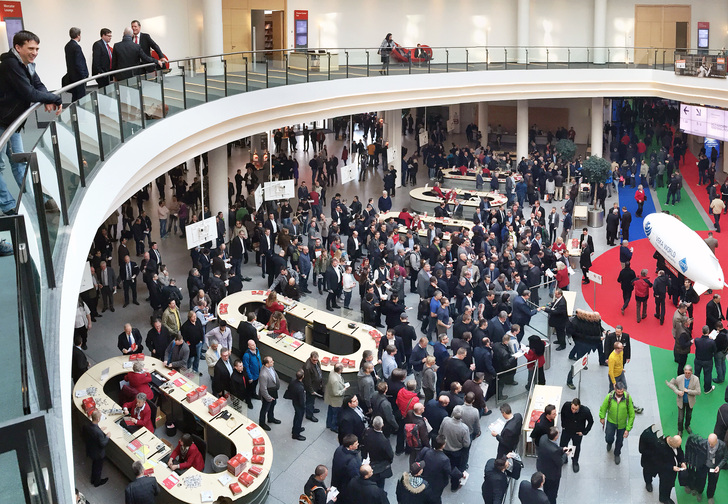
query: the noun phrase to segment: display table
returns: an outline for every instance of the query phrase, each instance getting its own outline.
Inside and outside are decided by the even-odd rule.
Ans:
[[[275,369],[284,376],[293,377],[309,357],[312,351],[318,351],[325,383],[336,362],[344,364],[343,379],[352,385],[351,391],[356,392],[357,377],[362,355],[365,350],[370,350],[376,354],[378,342],[382,335],[379,331],[371,326],[336,315],[327,311],[323,311],[279,295],[278,299],[286,308],[284,313],[290,334],[299,331],[303,334],[303,340],[296,339],[291,336],[277,335],[267,330],[260,324],[258,328],[258,335],[262,356],[273,356]],[[269,291],[258,291],[246,290],[227,296],[218,305],[218,316],[236,329],[250,311],[255,312],[264,305]],[[321,329],[325,329],[328,335],[318,333],[316,325]]]
[[[417,232],[423,245],[427,242],[427,227],[431,221],[435,226],[443,231],[442,243],[445,244],[450,241],[450,233],[464,227],[468,230],[468,237],[473,238],[472,228],[475,224],[471,221],[442,217],[436,217],[424,214],[418,214],[422,222],[426,225],[425,229],[421,229]],[[379,223],[384,222],[390,218],[399,219],[399,212],[391,211],[379,215]],[[399,228],[400,235],[405,235],[409,229],[401,222]]]
[[[454,191],[459,202],[463,204],[469,215],[479,210],[480,206],[481,197],[485,197],[491,208],[499,208],[507,204],[507,197],[500,193],[492,191],[471,191],[458,188],[444,190],[445,194]],[[415,188],[410,191],[410,207],[413,211],[422,213],[427,212],[433,212],[443,199],[429,187],[425,187]]]
[[[531,419],[534,411],[543,413],[546,406],[550,404],[556,406],[557,416],[554,421],[557,426],[559,425],[558,414],[561,407],[561,398],[563,389],[561,386],[535,385],[532,393],[529,399],[527,413],[523,420],[522,437],[524,452],[527,456],[535,456],[535,448],[530,440],[530,435],[533,429],[530,424]],[[535,422],[539,419],[535,417]]]
[[[465,176],[457,169],[448,169],[443,171],[443,178],[442,187],[449,188],[476,189],[476,184],[477,170],[468,170]],[[495,173],[499,180],[499,191],[506,192],[506,180],[508,176],[508,172],[501,172],[497,171]],[[491,177],[484,177],[484,187],[490,187]],[[513,174],[516,183],[522,180],[522,175],[518,173]],[[515,184],[514,189],[515,192]]]
[[[311,50],[311,51],[299,50],[289,53],[289,68],[292,70],[306,72],[307,66],[310,71],[320,72],[339,71],[339,54],[334,52],[320,51]]]
[[[240,503],[263,503],[269,492],[269,474],[272,466],[273,448],[268,435],[260,428],[256,434],[263,438],[265,443],[264,465],[258,466],[263,470],[248,488],[241,484],[242,493],[234,496],[228,485],[238,480],[229,473],[202,473],[191,467],[179,477],[161,461],[173,451],[159,437],[143,428],[132,434],[116,423],[124,416],[120,413],[112,414],[111,409],[122,408],[107,393],[118,389],[120,378],[132,370],[123,366],[130,363],[128,356],[118,356],[99,363],[87,371],[75,384],[73,400],[82,422],[90,422],[83,408],[83,399],[92,396],[103,416],[99,426],[109,431],[110,441],[106,448],[107,457],[129,478],[133,480],[132,463],[139,460],[145,463],[145,468],[152,468],[162,492],[168,492],[171,502],[200,503],[202,492],[211,491],[214,497],[227,496]],[[189,403],[186,396],[188,389],[197,389],[198,384],[181,374],[165,367],[162,361],[147,356],[143,362],[146,372],[156,373],[169,380],[171,386],[163,386],[163,397],[172,401],[175,407],[181,407],[196,417],[198,423],[204,426],[206,446],[228,446],[229,452],[223,454],[229,457],[242,452],[249,461],[254,442],[247,427],[253,424],[249,419],[229,406],[222,408],[231,415],[229,419],[216,418],[210,414],[205,403],[216,398],[208,392],[205,397]],[[173,473],[180,482],[169,487],[164,482]],[[133,452],[127,446],[134,440],[143,445]],[[231,480],[223,486],[219,478],[224,475],[230,476]],[[88,395],[88,388],[96,388],[92,395]],[[204,455],[209,458],[222,452]]]

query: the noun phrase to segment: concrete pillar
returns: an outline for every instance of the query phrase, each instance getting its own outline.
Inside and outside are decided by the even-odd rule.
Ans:
[[[528,132],[529,128],[528,107],[528,100],[517,100],[517,129],[516,133],[517,151],[517,163],[519,163],[522,157],[528,157]]]
[[[606,33],[607,11],[607,0],[595,0],[594,7],[593,46],[593,62],[596,64],[606,64]]]
[[[486,147],[488,143],[488,102],[478,102],[477,118],[477,122],[478,128],[481,133],[482,137],[481,142]]]
[[[529,44],[530,16],[530,0],[518,0],[517,19],[517,35],[518,55],[518,63],[522,64],[526,63],[526,48]]]
[[[209,191],[210,211],[212,216],[215,216],[220,210],[227,219],[228,201],[228,168],[227,147],[224,145],[208,152],[208,158],[209,165],[208,170],[208,175],[209,179],[208,183]]]
[[[395,187],[401,186],[401,158],[402,146],[401,119],[402,113],[401,109],[386,110],[384,128],[384,141],[389,143],[388,152],[388,158],[389,164],[395,167]]]
[[[449,115],[449,119],[453,121],[453,126],[452,133],[456,134],[460,134],[461,130],[461,109],[460,104],[453,104],[448,107]]]
[[[591,155],[603,157],[603,138],[604,116],[603,98],[599,97],[592,98],[591,115]]]
[[[223,27],[222,0],[203,0],[203,23],[204,45],[204,55],[222,54],[224,52],[223,45]],[[208,75],[215,76],[223,75],[224,70],[221,58],[212,58],[205,61]]]

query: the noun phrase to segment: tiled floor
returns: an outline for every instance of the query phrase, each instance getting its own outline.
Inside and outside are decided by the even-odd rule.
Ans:
[[[643,415],[638,415],[632,435],[626,440],[621,465],[614,465],[613,455],[606,453],[602,430],[598,420],[598,410],[607,391],[606,368],[597,366],[595,361],[582,374],[581,401],[590,408],[597,421],[593,429],[583,442],[580,473],[574,474],[570,467],[565,467],[558,502],[579,504],[598,502],[606,504],[656,502],[656,495],[648,495],[642,482],[637,445],[639,432],[651,424],[659,421],[648,346],[634,341],[632,362],[626,368],[631,393],[639,405],[645,408]],[[277,415],[284,422],[269,433],[275,448],[271,480],[271,492],[267,502],[289,504],[296,501],[304,483],[318,463],[330,464],[337,443],[335,434],[325,429],[323,420],[315,424],[304,420],[306,442],[292,441],[290,437],[292,410],[289,401],[280,400]],[[143,303],[147,288],[139,286],[139,299],[142,305],[122,308],[123,297],[117,293],[115,313],[106,312],[90,332],[88,356],[93,361],[99,361],[118,354],[116,339],[126,321],[146,333],[151,309]],[[493,415],[480,420],[486,434],[475,440],[470,458],[470,481],[455,494],[446,489],[442,499],[446,504],[479,502],[485,462],[496,454],[496,442],[487,432],[487,426],[498,414],[497,410]],[[108,462],[103,473],[111,482],[97,490],[88,484],[90,465],[84,454],[83,445],[75,430],[76,483],[92,503],[121,502],[123,489],[128,481]],[[190,265],[188,252],[180,238],[171,237],[160,244],[163,261],[177,279],[186,297],[185,280]],[[382,187],[380,174],[361,183],[355,181],[336,189],[350,200],[355,193],[363,200],[369,195],[378,195]],[[554,352],[546,378],[548,384],[564,386],[570,363],[565,352]],[[406,470],[406,457],[397,457],[393,465],[394,477],[387,482],[386,489],[393,503],[397,476]],[[243,272],[254,279],[245,288],[266,287],[258,269],[250,262]],[[230,175],[244,165],[247,153],[235,148],[230,164]],[[591,231],[598,254],[606,249],[604,228]],[[394,207],[407,206],[409,202],[408,189],[398,189]],[[320,308],[324,307],[323,297],[316,294],[304,297],[303,302]],[[303,177],[310,180],[306,153],[298,152]],[[524,478],[528,478],[535,469],[535,458],[525,460]],[[525,396],[510,403],[516,412],[525,410]],[[329,135],[328,145],[340,154],[342,144]],[[566,401],[575,396],[576,392],[564,387],[562,399]],[[417,306],[416,294],[407,294],[407,306]],[[259,404],[256,400],[251,417],[257,418]],[[325,407],[321,401],[319,419],[325,419]],[[585,307],[584,297],[578,295],[577,306]],[[572,289],[578,290],[579,276],[575,275]],[[403,141],[412,148],[413,139],[410,135]],[[360,317],[357,312],[344,312],[345,316]],[[207,373],[200,382],[210,385]],[[358,306],[358,298],[356,293],[351,305]],[[152,201],[156,200],[156,185],[152,190]],[[617,199],[613,195],[607,206]],[[154,225],[153,237],[159,232]],[[492,400],[488,406],[495,409]],[[464,142],[464,138],[451,140]]]

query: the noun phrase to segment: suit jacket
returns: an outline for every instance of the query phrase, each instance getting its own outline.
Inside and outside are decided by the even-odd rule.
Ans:
[[[675,392],[682,391],[688,395],[688,403],[691,410],[694,406],[696,401],[696,396],[701,394],[700,380],[693,374],[690,379],[688,389],[685,388],[685,375],[682,374],[665,383]],[[678,409],[682,409],[684,406],[684,397],[676,396]]]
[[[258,336],[257,331],[253,325],[246,321],[242,321],[238,327],[237,330],[239,337],[239,350],[242,352],[247,351],[247,345],[248,341],[252,339],[257,345],[258,341]]]
[[[121,42],[114,43],[112,61],[112,70],[117,70],[131,67],[139,65],[143,63],[156,63],[154,59],[143,52],[141,45],[136,44],[132,41],[131,36],[124,36]],[[143,73],[138,70],[131,70],[115,74],[115,80],[120,81],[128,79],[136,75]]]
[[[260,370],[258,386],[259,384],[259,394],[263,400],[270,402],[278,397],[278,391],[280,387],[280,380],[276,373],[276,379],[274,383],[270,373],[270,368],[263,366]]]
[[[105,41],[100,39],[93,44],[92,51],[92,75],[97,75],[111,71],[112,59],[109,55]],[[107,86],[110,81],[108,77],[96,78],[99,87]]]
[[[136,328],[132,328],[131,334],[136,344],[136,349],[127,353],[143,353],[144,348],[142,342],[142,337],[140,331]],[[131,345],[129,344],[129,340],[125,332],[122,332],[118,337],[118,346],[119,350],[123,352],[124,349],[130,350]]]
[[[439,496],[450,482],[451,477],[461,477],[461,472],[457,467],[453,468],[450,463],[450,460],[443,451],[425,447],[421,451],[416,461],[425,461],[425,467],[422,476],[432,487],[435,494]]]
[[[120,266],[119,278],[123,281],[130,280],[134,279],[135,280],[140,271],[138,266],[136,262],[130,260],[131,268],[131,277],[127,277],[127,268],[125,263]]]
[[[549,440],[547,434],[541,436],[538,447],[537,470],[544,474],[547,480],[558,481],[561,476],[561,471],[567,456],[559,445]]]
[[[151,37],[148,33],[139,32],[139,45],[145,55],[151,57],[151,51],[152,49],[156,52],[158,57],[161,58],[165,57],[161,49]],[[132,44],[133,42],[133,36],[132,38]]]
[[[623,332],[619,341],[623,343],[623,358],[625,364],[626,361],[631,359],[631,344],[630,335],[624,332]],[[614,343],[618,340],[615,332],[609,332],[605,338],[604,343],[604,347],[606,358],[608,358],[608,355],[612,352],[614,347]]]
[[[219,359],[214,367],[214,373],[212,377],[212,394],[218,396],[227,391],[227,392],[231,391],[231,374],[228,372],[227,367],[222,359]],[[232,369],[232,362],[229,358],[230,365]]]
[[[244,253],[246,251],[244,243],[242,239],[238,236],[231,240],[230,245],[230,255],[232,259],[240,260],[243,259]]]
[[[518,497],[521,504],[549,504],[549,500],[545,493],[540,489],[533,489],[533,488],[529,480],[523,480],[519,486]]]
[[[109,439],[97,424],[92,423],[83,425],[83,430],[86,447],[86,455],[93,460],[102,460],[105,456],[105,447],[108,443]]]
[[[362,441],[361,453],[364,458],[369,457],[374,474],[382,478],[388,478],[393,475],[391,465],[394,457],[394,453],[391,444],[382,432],[378,432],[371,428],[366,430],[363,436]]]
[[[712,332],[715,327],[717,322],[723,320],[724,318],[721,305],[712,300],[706,304],[706,323]]]
[[[347,405],[344,405],[339,413],[338,432],[339,443],[341,444],[343,437],[347,434],[355,434],[360,440],[365,428],[364,422],[357,413]]]
[[[156,502],[156,497],[159,493],[159,486],[155,478],[153,477],[142,476],[135,479],[135,480],[128,484],[125,490],[125,504],[147,504]]]
[[[552,303],[550,307],[545,308],[545,310],[549,315],[549,326],[557,328],[565,328],[568,321],[568,309],[566,300],[563,296]]]
[[[108,280],[108,284],[103,286],[107,286],[112,289],[116,286],[117,278],[113,269],[113,268],[107,265],[106,271],[107,269],[108,273],[107,272]],[[97,275],[99,282],[103,284],[103,271],[99,268]]]
[[[88,369],[88,361],[82,349],[75,346],[73,347],[72,362],[72,377],[75,383]]]
[[[64,47],[65,57],[67,72],[63,80],[68,84],[84,79],[88,77],[88,70],[86,60],[80,45],[76,40],[71,39]]]
[[[154,433],[154,422],[151,417],[151,407],[147,404],[144,405],[143,409],[140,410],[139,415],[135,415],[136,399],[122,405],[129,411],[129,416],[138,420],[137,425],[142,427],[146,427],[150,432]]]
[[[325,273],[325,278],[327,289],[337,293],[341,290],[342,286],[341,280],[342,276],[340,273],[337,277],[337,273],[334,269],[333,266],[329,266]]]
[[[511,419],[507,421],[500,434],[495,437],[499,443],[498,449],[498,453],[501,454],[501,448],[505,454],[512,452],[516,449],[520,440],[520,436],[523,422],[522,414],[518,413],[514,413]]]

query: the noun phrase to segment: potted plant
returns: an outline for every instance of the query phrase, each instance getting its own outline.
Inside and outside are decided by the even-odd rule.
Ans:
[[[584,180],[588,182],[592,185],[594,197],[593,202],[593,206],[588,211],[588,225],[592,227],[602,227],[604,220],[604,209],[597,209],[597,190],[600,183],[605,183],[608,178],[611,171],[611,166],[609,161],[599,156],[591,156],[584,161],[582,168],[582,173]]]
[[[559,160],[567,164],[567,174],[566,181],[567,185],[571,182],[570,171],[570,166],[569,164],[573,159],[576,153],[577,148],[575,144],[572,140],[566,139],[562,139],[557,142],[555,147],[555,151]]]

